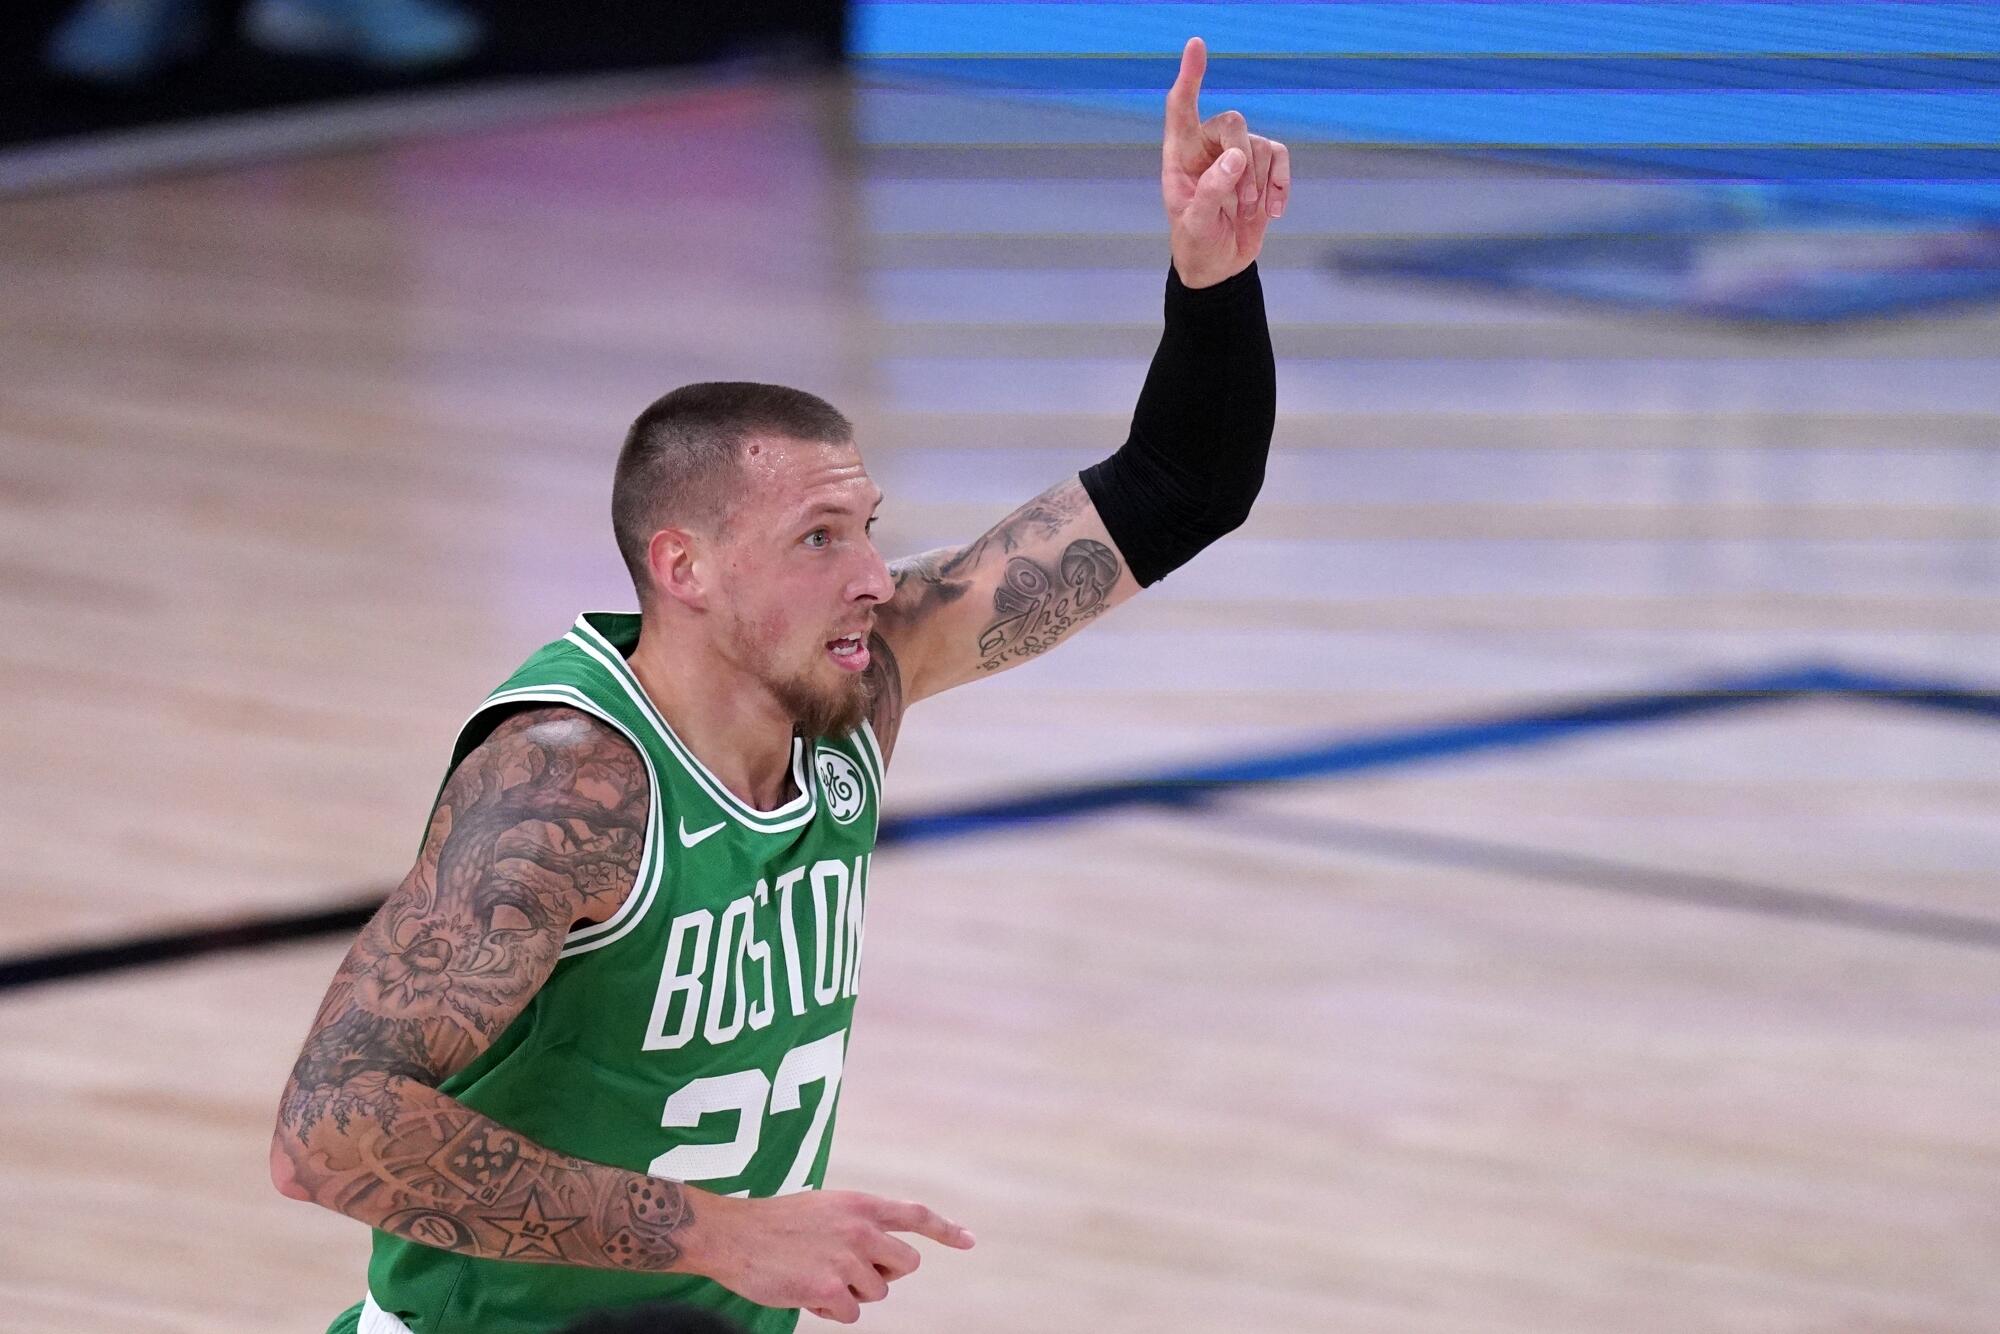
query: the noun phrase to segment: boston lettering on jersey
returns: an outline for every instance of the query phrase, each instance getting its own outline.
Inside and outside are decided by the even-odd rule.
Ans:
[[[860,964],[870,863],[877,828],[883,765],[873,733],[794,740],[792,801],[761,811],[738,799],[690,753],[652,704],[625,662],[639,635],[637,616],[592,613],[529,659],[467,722],[453,754],[454,766],[513,708],[558,703],[581,709],[618,728],[645,760],[653,797],[638,881],[616,915],[572,931],[546,984],[485,1053],[441,1085],[443,1091],[550,1149],[730,1194],[765,1196],[818,1187],[824,1178]],[[368,1276],[372,1304],[416,1333],[540,1334],[590,1310],[659,1298],[712,1306],[758,1334],[792,1331],[797,1313],[760,1307],[698,1277],[474,1259],[378,1230]]]
[[[673,1050],[687,1045],[698,1031],[713,1046],[727,1045],[746,1030],[760,1033],[776,1020],[782,1005],[795,1018],[855,996],[867,857],[857,857],[852,864],[824,860],[787,870],[773,881],[759,879],[754,890],[731,901],[720,915],[705,906],[674,917],[669,930],[662,973],[644,1043],[646,1050]],[[773,943],[758,936],[759,909],[768,907],[776,894],[780,960],[773,962]],[[811,932],[803,932],[795,899],[809,895]]]

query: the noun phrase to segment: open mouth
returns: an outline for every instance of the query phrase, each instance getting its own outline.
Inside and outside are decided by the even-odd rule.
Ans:
[[[869,665],[870,655],[862,635],[854,634],[827,641],[827,652],[837,666],[850,671],[862,671]]]

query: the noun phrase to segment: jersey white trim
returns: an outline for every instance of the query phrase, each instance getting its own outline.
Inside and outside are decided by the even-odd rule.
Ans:
[[[382,1309],[369,1292],[365,1298],[357,1326],[357,1334],[413,1334],[409,1327],[396,1316]]]
[[[870,721],[864,718],[856,734],[864,743],[857,747],[872,766],[876,779],[878,799],[886,785],[886,761],[881,751],[877,737]]]
[[[617,649],[586,621],[586,612],[565,637],[604,667],[641,712],[655,727],[664,743],[705,793],[728,815],[755,832],[778,833],[798,828],[812,819],[818,804],[802,738],[794,737],[792,767],[799,795],[787,804],[769,811],[760,811],[741,800],[713,775],[682,741],[659,712]]]
[[[863,759],[862,767],[869,775],[874,791],[874,837],[878,838],[883,815],[883,805],[886,787],[883,759],[871,723],[865,718],[852,737],[856,751]]]
[[[611,725],[635,747],[647,769],[650,790],[648,824],[643,841],[642,855],[633,890],[612,916],[600,922],[576,928],[568,933],[557,961],[602,947],[630,932],[644,916],[656,896],[665,867],[663,799],[659,777],[647,749],[631,731],[576,688],[558,682],[547,685],[500,691],[489,697],[466,721],[465,727],[490,708],[516,703],[545,702],[575,707]]]

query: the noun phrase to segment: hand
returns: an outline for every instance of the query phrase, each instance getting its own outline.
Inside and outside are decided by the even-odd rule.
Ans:
[[[1269,221],[1284,214],[1292,182],[1286,145],[1248,132],[1245,117],[1232,109],[1202,122],[1197,101],[1206,65],[1205,43],[1197,36],[1186,43],[1177,80],[1167,96],[1162,171],[1162,196],[1170,226],[1170,246],[1174,264],[1183,284],[1191,289],[1213,285],[1238,274],[1258,257]]]
[[[805,1309],[824,1319],[850,1324],[859,1320],[861,1303],[885,1299],[889,1283],[916,1270],[920,1253],[891,1233],[912,1232],[961,1250],[973,1247],[973,1234],[920,1204],[893,1201],[855,1192],[806,1192],[761,1199],[706,1198],[698,1209],[696,1228],[687,1236],[693,1270],[764,1306]]]

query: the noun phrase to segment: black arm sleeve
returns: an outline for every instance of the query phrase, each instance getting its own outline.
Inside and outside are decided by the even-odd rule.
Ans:
[[[1170,267],[1165,298],[1165,329],[1136,407],[1128,440],[1114,455],[1080,473],[1081,482],[1139,584],[1153,584],[1245,520],[1262,484],[1275,418],[1275,364],[1256,263],[1241,273],[1206,289],[1188,290]]]

